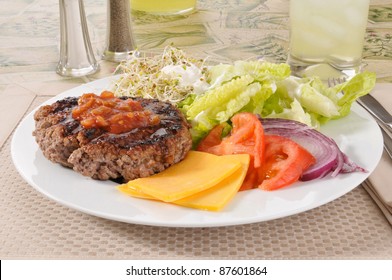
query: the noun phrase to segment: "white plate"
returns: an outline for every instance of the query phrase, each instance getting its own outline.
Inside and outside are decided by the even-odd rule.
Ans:
[[[83,176],[71,170],[49,161],[42,154],[32,135],[34,128],[33,112],[28,115],[20,124],[16,130],[11,145],[12,158],[17,169],[26,181],[37,190],[57,202],[74,209],[100,217],[130,223],[159,226],[178,227],[209,227],[235,225],[266,221],[299,213],[322,205],[336,199],[350,191],[364,181],[375,168],[381,157],[383,146],[382,135],[376,123],[367,112],[356,104],[354,104],[350,115],[345,118],[330,122],[322,127],[322,132],[336,140],[342,151],[346,153],[351,159],[369,171],[368,173],[360,173],[342,174],[334,178],[329,177],[308,182],[298,182],[289,187],[271,192],[265,192],[258,189],[242,192],[236,195],[233,201],[220,212],[210,212],[193,209],[152,201],[133,198],[120,193],[116,188],[116,184],[110,181],[97,181]],[[49,100],[44,104],[50,104],[59,99],[69,96],[77,96],[87,92],[99,93],[108,87],[111,78],[104,78],[69,90]]]

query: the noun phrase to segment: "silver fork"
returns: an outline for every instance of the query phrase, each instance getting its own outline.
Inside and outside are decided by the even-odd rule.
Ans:
[[[378,124],[381,129],[384,141],[384,148],[389,156],[392,158],[392,117],[382,106],[375,98],[368,94],[363,97],[357,98],[357,103],[359,104],[372,115]],[[331,79],[328,79],[328,86],[331,87],[341,83],[345,82],[345,79],[341,78],[335,78]],[[378,107],[374,110],[368,106],[369,102],[374,105],[371,107]]]

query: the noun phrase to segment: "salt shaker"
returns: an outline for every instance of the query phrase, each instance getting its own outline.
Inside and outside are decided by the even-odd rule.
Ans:
[[[134,40],[131,22],[130,0],[108,0],[107,20],[108,24],[107,29],[107,40],[106,48],[104,52],[103,58],[110,61],[119,62],[126,59],[131,52],[136,49],[136,45]]]
[[[83,0],[59,0],[60,12],[60,58],[57,67],[57,73],[63,76],[68,76],[77,77],[92,74],[99,70],[99,65],[94,56],[89,36],[84,7]]]

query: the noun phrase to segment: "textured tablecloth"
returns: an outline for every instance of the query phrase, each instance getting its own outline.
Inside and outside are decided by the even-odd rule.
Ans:
[[[67,208],[48,199],[31,187],[22,179],[13,166],[10,154],[10,139],[8,139],[0,152],[1,163],[0,168],[1,179],[0,198],[0,259],[18,258],[37,259],[140,259],[171,258],[192,259],[208,258],[239,259],[246,258],[279,259],[363,259],[392,259],[392,228],[379,209],[362,187],[357,188],[337,200],[315,209],[293,216],[271,221],[246,225],[216,228],[168,228],[136,225],[117,222],[95,217]],[[30,108],[36,107],[48,97],[37,97]]]
[[[57,59],[56,42],[50,42],[38,36],[39,32],[48,34],[55,38],[57,30],[51,27],[55,18],[52,13],[57,1],[26,0],[19,3],[24,9],[17,12],[15,6],[9,5],[7,16],[0,16],[4,23],[0,28],[1,49],[0,94],[1,98],[14,94],[26,97],[20,107],[0,117],[12,120],[12,124],[1,126],[3,141],[0,152],[0,259],[207,259],[211,258],[238,259],[392,259],[392,229],[380,210],[364,189],[360,186],[336,200],[312,210],[292,216],[271,221],[246,225],[214,228],[171,228],[136,225],[117,222],[91,216],[63,206],[47,198],[29,186],[17,172],[11,160],[10,147],[12,132],[23,115],[54,95],[85,82],[106,76],[114,69],[114,64],[100,61],[102,70],[96,75],[83,79],[66,79],[58,76],[53,72]],[[135,30],[139,43],[144,48],[159,49],[164,43],[177,42],[185,48],[195,54],[208,55],[217,60],[231,60],[237,57],[270,56],[283,61],[285,57],[284,49],[287,45],[287,1],[199,1],[201,10],[198,15],[172,22],[161,19],[160,28],[153,32],[151,20],[147,17],[137,18]],[[377,72],[379,81],[388,82],[392,80],[391,52],[388,45],[392,28],[388,14],[392,7],[392,1],[373,1],[371,17],[373,24],[369,30],[367,47],[365,53],[369,69]],[[102,6],[103,1],[85,1],[89,22],[95,24],[91,30],[93,44],[104,41]],[[34,38],[23,41],[34,45],[28,49],[28,56],[23,51],[22,37]],[[17,35],[9,33],[10,26],[18,31]],[[97,45],[97,55],[102,51],[102,45]],[[202,16],[206,23],[202,24],[198,21]],[[378,54],[374,51],[378,46],[382,46]],[[37,17],[45,22],[37,23]],[[219,4],[220,10],[213,6]],[[371,38],[378,38],[370,43]]]

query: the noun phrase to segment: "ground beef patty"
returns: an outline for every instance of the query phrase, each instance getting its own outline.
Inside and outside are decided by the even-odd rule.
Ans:
[[[78,97],[69,97],[38,109],[34,116],[36,123],[36,128],[33,134],[45,157],[54,162],[73,169],[86,176],[101,180],[113,179],[128,181],[136,178],[149,176],[162,171],[172,165],[182,160],[191,148],[192,142],[188,124],[182,113],[171,104],[151,99],[143,99],[135,98],[134,100],[141,102],[143,108],[151,111],[159,116],[161,121],[158,125],[132,129],[131,131],[119,134],[112,134],[100,128],[93,128],[87,129],[81,126],[79,122],[72,117],[72,111],[78,104]]]

